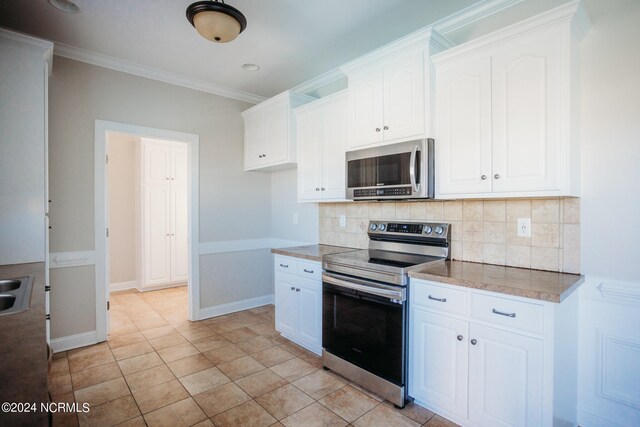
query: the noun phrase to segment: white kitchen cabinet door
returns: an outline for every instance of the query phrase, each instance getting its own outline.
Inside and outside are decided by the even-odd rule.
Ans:
[[[488,193],[492,190],[491,139],[491,64],[490,57],[470,61],[465,59],[437,69],[436,104],[437,115],[436,124],[438,176],[436,181],[440,195],[457,194]]]
[[[297,281],[296,291],[298,299],[296,303],[299,310],[298,323],[298,334],[299,338],[317,351],[315,352],[320,352],[322,348],[322,284],[306,279],[298,278]]]
[[[321,197],[322,175],[322,169],[323,119],[322,110],[318,111],[314,110],[297,115],[298,166],[298,201],[316,200]]]
[[[169,227],[170,199],[170,189],[166,182],[161,185],[145,185],[143,189],[144,196],[143,217],[144,240],[143,242],[145,254],[143,258],[144,270],[143,286],[152,286],[162,284],[170,281],[171,273],[170,269],[171,263],[171,243]]]
[[[392,62],[384,68],[384,79],[383,134],[384,140],[394,140],[402,138],[418,137],[425,133],[425,93],[424,52],[417,52],[405,58]]]
[[[412,349],[410,353],[410,395],[420,403],[441,408],[456,414],[466,419],[467,397],[468,351],[468,322],[418,309],[412,309],[412,334],[411,339]]]
[[[186,146],[175,146],[172,148],[171,161],[172,169],[171,185],[171,282],[188,281],[188,211],[187,188],[188,152]]]
[[[559,191],[561,187],[560,163],[562,143],[560,120],[570,120],[561,114],[562,90],[561,83],[561,45],[555,32],[545,37],[536,35],[492,56],[493,180],[493,192],[539,191]]]
[[[383,141],[383,98],[384,94],[383,73],[382,69],[362,73],[349,76],[348,102],[349,114],[349,149],[358,148]]]
[[[279,163],[286,160],[287,153],[289,146],[289,132],[288,107],[286,103],[282,102],[273,106],[264,112],[264,133],[263,137],[264,141],[263,146],[264,148],[261,159],[264,164]]]
[[[263,117],[259,112],[252,115],[244,117],[245,158],[245,169],[251,169],[260,165],[262,161],[262,154],[264,150],[264,146],[263,142],[264,138],[263,133],[264,125],[261,119]]]
[[[539,426],[543,424],[543,340],[527,337],[522,335],[472,323],[470,327],[469,364],[469,420],[479,425],[494,426]]]
[[[347,99],[343,96],[339,96],[326,108],[323,117],[322,167],[323,197],[324,199],[341,200],[345,198],[345,184],[346,174],[345,153],[348,135],[347,116],[348,112]]]
[[[297,277],[285,274],[277,274],[275,278],[274,293],[275,291],[275,328],[283,334],[291,336],[296,332],[296,321],[298,314],[297,295],[295,291]]]

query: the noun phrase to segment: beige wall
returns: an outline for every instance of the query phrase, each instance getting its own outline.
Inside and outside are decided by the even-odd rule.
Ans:
[[[108,136],[107,147],[107,153],[109,157],[108,172],[108,209],[109,239],[109,275],[110,283],[118,283],[135,281],[137,256],[136,249],[136,193],[135,189],[136,151],[136,144],[140,142],[138,137],[122,134],[112,134]]]
[[[573,198],[543,199],[479,200],[449,201],[343,203],[323,204],[320,209],[320,242],[326,244],[366,248],[368,243],[366,232],[369,219],[430,221],[452,223],[452,259],[467,261],[575,273],[579,272],[580,242],[580,199]],[[532,218],[531,238],[517,237],[517,218]],[[339,226],[339,215],[345,215],[347,220],[345,229]]]

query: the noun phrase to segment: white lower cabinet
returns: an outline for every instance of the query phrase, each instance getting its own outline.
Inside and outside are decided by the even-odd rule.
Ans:
[[[553,414],[554,378],[554,343],[553,320],[558,304],[467,289],[462,287],[421,280],[411,279],[410,292],[409,394],[417,403],[464,426],[552,426],[554,422]],[[540,319],[544,319],[544,328],[538,328]]]
[[[275,327],[283,336],[317,354],[321,354],[322,348],[322,294],[321,263],[282,256],[275,256]]]

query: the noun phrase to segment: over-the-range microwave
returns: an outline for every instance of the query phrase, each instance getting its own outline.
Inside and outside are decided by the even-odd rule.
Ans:
[[[434,198],[434,139],[422,139],[371,148],[346,152],[346,199],[361,200],[403,199],[420,198]]]

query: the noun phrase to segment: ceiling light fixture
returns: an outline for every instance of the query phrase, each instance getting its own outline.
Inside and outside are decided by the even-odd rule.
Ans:
[[[257,71],[261,68],[256,64],[250,63],[246,63],[242,65],[241,68],[247,71]]]
[[[62,11],[66,13],[75,14],[79,13],[80,11],[79,7],[76,4],[69,0],[48,0],[48,3],[57,9]]]
[[[245,29],[247,24],[246,19],[242,13],[235,8],[224,3],[225,1],[213,0],[207,1],[199,1],[192,4],[186,9],[186,16],[189,21],[203,37],[211,41],[222,43],[229,42],[233,40]]]

